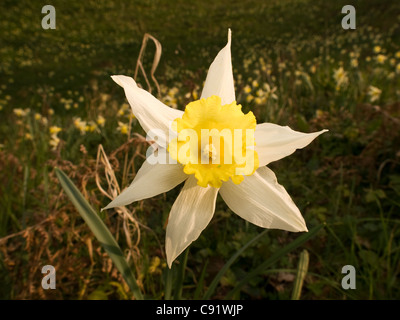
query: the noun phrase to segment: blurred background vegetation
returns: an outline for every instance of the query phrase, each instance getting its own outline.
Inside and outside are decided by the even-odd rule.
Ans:
[[[301,249],[309,250],[310,262],[300,299],[399,299],[400,209],[400,1],[384,0],[344,1],[303,0],[233,1],[143,0],[116,2],[103,0],[42,2],[2,0],[0,4],[0,281],[0,299],[131,299],[131,294],[112,263],[63,192],[53,170],[57,166],[66,172],[96,209],[103,207],[110,201],[98,187],[110,193],[106,178],[107,167],[98,158],[98,147],[102,144],[121,189],[129,184],[143,161],[147,145],[141,136],[145,134],[131,114],[123,92],[109,77],[115,73],[133,76],[144,33],[150,33],[162,43],[162,57],[155,75],[161,87],[160,99],[171,107],[183,109],[188,102],[199,97],[208,67],[220,48],[225,45],[228,27],[232,29],[232,56],[237,99],[245,111],[253,110],[259,122],[274,122],[306,133],[326,128],[330,130],[304,149],[270,166],[302,212],[309,228],[325,222],[327,226],[301,248],[288,254],[271,268],[252,280],[233,298],[248,299],[287,299],[291,296]],[[99,213],[126,253],[146,297],[161,300],[164,296],[165,269],[164,241],[167,216],[180,187],[166,194],[130,205],[125,212],[111,210]],[[219,197],[214,218],[198,240],[190,246],[182,296],[188,299],[204,294],[213,277],[236,251],[262,230],[233,214]],[[300,235],[272,229],[243,253],[222,278],[212,298],[223,299],[246,274]],[[43,290],[41,268],[49,263],[57,269],[57,290]],[[357,30],[343,30],[341,8],[352,3],[357,10]],[[341,289],[342,266],[354,265],[357,272],[357,290]],[[43,30],[41,8],[48,3],[56,8],[56,30]],[[144,59],[145,70],[150,71],[154,47],[149,41]],[[146,89],[144,78],[139,75],[137,79]]]

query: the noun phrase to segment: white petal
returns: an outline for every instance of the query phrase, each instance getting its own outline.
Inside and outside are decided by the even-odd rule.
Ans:
[[[106,206],[103,210],[115,207],[125,206],[133,202],[149,198],[168,191],[189,177],[183,171],[183,167],[179,164],[151,164],[146,160],[137,173],[133,181],[129,187],[125,189],[122,193]]]
[[[168,135],[170,122],[177,118],[181,118],[183,114],[183,111],[171,108],[162,103],[148,92],[138,87],[133,78],[121,75],[116,75],[111,77],[117,84],[124,88],[125,94],[132,109],[133,113],[138,120],[140,124],[145,131],[152,139],[157,136],[157,143],[166,149],[168,139]],[[164,133],[163,137],[159,136],[154,130],[160,130]]]
[[[228,33],[228,42],[226,46],[220,51],[211,65],[208,72],[203,90],[200,98],[207,98],[213,95],[220,96],[222,105],[229,104],[235,101],[235,97],[233,75],[231,57],[231,31],[229,28]]]
[[[269,164],[269,163],[283,158],[295,152],[296,149],[303,148],[313,141],[317,136],[329,130],[322,130],[318,132],[310,133],[304,133],[293,130],[287,126],[281,126],[270,123],[263,123],[257,125],[255,132],[255,138],[256,144],[255,149],[259,157],[260,167]]]
[[[168,266],[171,268],[172,263],[191,243],[198,238],[200,234],[209,223],[214,213],[217,194],[219,189],[211,187],[204,188],[197,185],[197,180],[194,176],[190,176],[186,182],[181,192],[173,205],[169,216],[166,234],[166,253]]]
[[[225,182],[220,189],[220,194],[230,209],[244,219],[258,226],[266,228],[279,229],[295,232],[304,231],[308,231],[304,220],[299,210],[283,187],[279,184],[273,171],[266,167],[260,167],[253,175],[247,176],[239,185],[235,185],[232,181]]]

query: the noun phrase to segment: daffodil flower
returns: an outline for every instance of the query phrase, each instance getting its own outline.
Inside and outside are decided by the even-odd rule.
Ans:
[[[284,188],[277,181],[275,174],[266,165],[290,155],[297,149],[305,147],[318,136],[327,130],[311,133],[301,133],[284,126],[268,123],[256,124],[256,120],[252,112],[245,114],[241,111],[241,106],[236,104],[231,59],[231,33],[229,29],[227,44],[218,54],[209,69],[200,100],[192,102],[182,111],[167,106],[138,86],[132,78],[121,75],[112,76],[113,80],[123,88],[134,115],[149,136],[156,129],[163,132],[170,132],[171,128],[177,133],[175,137],[167,136],[158,136],[156,140],[158,152],[169,153],[174,162],[152,164],[148,157],[130,186],[103,209],[122,206],[166,192],[183,182],[184,186],[172,207],[169,216],[166,233],[166,252],[168,267],[197,238],[210,222],[215,210],[216,198],[219,193],[230,209],[244,219],[260,227],[286,230],[294,232],[307,231],[306,224],[300,212]],[[239,150],[245,152],[244,161],[228,161],[223,150],[223,142],[215,144],[212,138],[200,142],[193,152],[186,153],[184,131],[199,133],[206,129],[224,131],[228,135],[238,132],[247,132],[234,141],[239,141]],[[222,162],[213,163],[218,156]]]
[[[381,90],[378,88],[371,85],[370,85],[368,89],[368,95],[370,96],[370,100],[371,102],[375,102],[375,101],[379,100],[380,96],[381,96],[382,90]]]

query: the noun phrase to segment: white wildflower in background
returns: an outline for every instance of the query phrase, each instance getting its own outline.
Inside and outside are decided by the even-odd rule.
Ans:
[[[53,152],[55,149],[56,151],[58,144],[59,146],[60,140],[57,135],[58,134],[54,134],[50,136],[52,137],[51,138],[49,142],[49,143],[52,148]]]
[[[336,83],[336,90],[338,91],[342,88],[348,85],[349,80],[347,74],[347,72],[342,68],[344,67],[340,67],[334,71],[334,75],[333,76]]]
[[[265,96],[267,99],[271,98],[275,100],[278,100],[278,96],[274,93],[277,91],[277,87],[275,87],[271,89],[270,85],[268,83],[264,83],[263,87],[265,91]]]
[[[378,100],[379,100],[380,97],[382,92],[383,91],[378,88],[373,86],[369,86],[368,91],[368,95],[370,98],[370,102],[374,102]]]
[[[80,117],[77,117],[73,118],[73,123],[76,129],[78,129],[82,135],[86,133],[87,122],[82,120]]]

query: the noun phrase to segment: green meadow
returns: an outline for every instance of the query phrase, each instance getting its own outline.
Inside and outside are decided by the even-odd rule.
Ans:
[[[400,299],[400,2],[395,0],[325,1],[298,0],[240,1],[149,0],[121,1],[92,0],[82,1],[4,1],[0,6],[0,299],[134,299],[133,294],[125,280],[66,194],[57,177],[55,168],[62,170],[74,183],[114,236],[127,260],[142,295],[149,299],[300,299],[304,300],[337,299]],[[165,235],[169,212],[182,186],[155,197],[134,203],[123,209],[100,210],[132,181],[144,160],[148,146],[145,133],[132,113],[122,89],[111,79],[111,75],[135,76],[138,83],[168,106],[182,110],[191,101],[199,99],[209,66],[227,40],[228,28],[232,29],[232,58],[236,97],[245,112],[253,111],[258,123],[270,122],[304,132],[330,129],[304,149],[269,165],[300,210],[312,235],[303,242],[304,233],[262,229],[244,220],[230,210],[219,195],[212,222],[168,270],[165,254]],[[356,30],[343,30],[342,6],[350,4],[356,8]],[[43,29],[41,8],[50,3],[56,10],[56,29]],[[56,290],[44,290],[41,285],[45,264],[56,268]],[[342,288],[342,267],[353,265],[356,272],[356,289]],[[153,36],[162,46],[161,52],[150,38],[139,60],[145,34]],[[161,58],[152,79],[155,55]],[[144,68],[136,72],[138,60]]]

